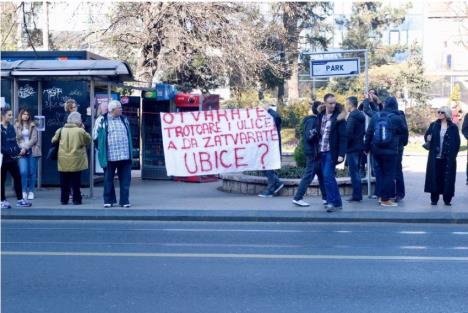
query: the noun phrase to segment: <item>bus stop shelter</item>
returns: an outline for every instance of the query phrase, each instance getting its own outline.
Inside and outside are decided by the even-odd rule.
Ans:
[[[93,128],[96,116],[95,93],[96,88],[106,89],[110,100],[112,85],[118,85],[125,81],[134,81],[133,75],[129,66],[126,62],[114,60],[22,60],[9,62],[1,61],[2,96],[10,104],[16,118],[24,103],[29,103],[29,109],[41,116],[45,116],[46,122],[46,130],[40,133],[39,140],[42,147],[42,153],[45,157],[50,146],[50,141],[56,130],[63,125],[65,114],[63,105],[66,100],[72,98],[76,100],[82,106],[78,109],[82,116],[86,116],[86,107],[90,108],[91,129]],[[92,142],[90,152],[90,167],[89,176],[90,198],[93,194],[95,160],[94,153],[94,142]],[[42,186],[43,173],[53,166],[55,166],[55,162],[43,158],[38,167],[38,187]],[[52,174],[47,172],[48,177]]]

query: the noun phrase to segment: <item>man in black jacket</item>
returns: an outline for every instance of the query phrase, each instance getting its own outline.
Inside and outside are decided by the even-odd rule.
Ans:
[[[395,180],[396,164],[399,153],[400,142],[406,137],[408,137],[408,129],[398,111],[398,104],[395,97],[388,97],[385,102],[383,111],[374,114],[367,129],[365,137],[365,153],[372,151],[378,166],[381,171],[381,206],[398,206],[392,200],[395,196]],[[382,141],[384,136],[389,141]]]
[[[360,156],[363,150],[364,146],[363,142],[365,130],[365,115],[357,109],[358,104],[358,100],[355,96],[347,98],[347,109],[349,113],[346,124],[347,152],[346,157],[353,190],[352,196],[348,200],[349,202],[356,201],[358,202],[362,200],[362,184],[359,169]]]
[[[292,202],[296,205],[304,207],[311,205],[303,200],[302,200],[310,184],[313,180],[315,175],[317,175],[322,196],[322,199],[325,205],[327,204],[326,199],[326,193],[323,182],[323,178],[318,149],[318,134],[315,128],[317,122],[318,106],[322,103],[319,101],[314,101],[311,107],[312,114],[304,118],[303,123],[304,130],[303,133],[304,153],[306,157],[306,167],[304,175],[301,180],[296,193]]]
[[[326,94],[324,97],[325,104],[318,108],[319,114],[317,121],[316,129],[319,135],[319,149],[327,198],[327,212],[334,212],[342,209],[342,202],[336,178],[336,165],[343,162],[346,151],[346,113],[342,106],[336,103],[336,97],[332,94]]]
[[[462,133],[467,141],[468,139],[468,113],[466,113],[464,117],[464,119],[462,127]],[[466,179],[466,183],[468,186],[468,149],[467,151],[467,162],[466,173],[467,177]]]

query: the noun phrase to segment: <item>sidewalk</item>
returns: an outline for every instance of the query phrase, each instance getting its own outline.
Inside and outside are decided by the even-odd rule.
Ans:
[[[95,220],[174,220],[197,221],[279,221],[301,222],[316,221],[353,222],[407,222],[468,223],[468,187],[465,183],[464,163],[460,161],[456,187],[456,194],[451,207],[444,206],[441,199],[438,206],[431,206],[429,196],[423,192],[424,175],[422,159],[413,157],[412,162],[405,162],[405,175],[407,195],[397,208],[384,208],[379,206],[375,200],[366,198],[360,203],[344,203],[344,211],[330,214],[325,212],[319,197],[304,198],[311,203],[310,207],[303,208],[295,206],[289,197],[261,198],[254,196],[228,193],[218,190],[222,182],[197,184],[169,181],[152,181],[135,178],[132,182],[130,200],[133,206],[129,210],[118,207],[107,209],[103,208],[102,193],[102,186],[95,187],[93,200],[85,197],[81,206],[68,205],[64,206],[59,203],[59,188],[46,188],[36,193],[37,199],[33,201],[33,208],[2,210],[2,219],[52,219]],[[85,195],[89,193],[89,189],[84,188],[81,192]],[[12,200],[12,193],[8,196]]]

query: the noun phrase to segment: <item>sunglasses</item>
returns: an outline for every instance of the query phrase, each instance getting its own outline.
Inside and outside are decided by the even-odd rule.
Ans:
[[[436,112],[439,114],[444,114],[445,116],[445,112],[441,111]]]

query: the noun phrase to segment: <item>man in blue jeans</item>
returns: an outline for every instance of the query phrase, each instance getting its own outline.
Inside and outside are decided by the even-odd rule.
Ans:
[[[306,167],[304,175],[301,180],[296,193],[292,202],[297,206],[306,207],[311,205],[304,201],[303,198],[310,184],[316,175],[318,179],[323,203],[327,206],[326,193],[323,181],[323,176],[318,148],[318,134],[315,128],[317,121],[318,107],[322,103],[319,101],[314,101],[311,108],[312,114],[304,118],[303,123],[303,137],[304,153],[306,157]]]
[[[104,207],[108,208],[117,203],[113,181],[116,169],[120,184],[120,196],[119,205],[128,209],[131,205],[129,201],[129,192],[131,180],[131,161],[132,143],[129,120],[122,113],[122,107],[120,102],[116,100],[111,100],[108,105],[108,113],[100,117],[96,121],[96,128],[93,132],[93,137],[98,140],[98,157],[100,164],[104,170]]]
[[[278,194],[280,190],[284,187],[284,183],[278,178],[276,171],[272,170],[265,170],[265,176],[267,177],[268,183],[266,190],[259,194],[258,196],[264,198],[268,197],[272,197]],[[275,109],[271,108],[268,102],[264,102],[264,109],[271,115],[274,120],[275,125],[278,133],[280,156],[281,154],[281,127],[282,121],[280,116]]]
[[[360,162],[360,156],[364,147],[364,142],[363,142],[365,130],[365,117],[363,113],[357,109],[358,103],[358,99],[353,96],[348,98],[347,99],[347,108],[349,115],[346,124],[347,150],[346,157],[353,190],[352,196],[346,201],[353,202],[358,202],[362,200],[362,184],[359,170]]]
[[[319,114],[317,119],[316,130],[319,135],[319,148],[325,187],[328,205],[326,207],[327,212],[335,212],[342,209],[342,202],[336,178],[336,165],[343,162],[346,151],[346,112],[342,106],[336,103],[336,97],[332,94],[327,94],[323,97],[325,103],[318,108]]]

